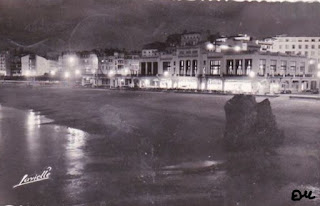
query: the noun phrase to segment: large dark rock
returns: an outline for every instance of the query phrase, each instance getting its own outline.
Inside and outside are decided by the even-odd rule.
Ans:
[[[252,150],[259,149],[266,149],[274,147],[282,143],[284,137],[283,132],[278,129],[276,121],[271,108],[270,101],[267,99],[259,103],[257,103],[254,96],[250,95],[236,95],[226,103],[225,108],[226,117],[225,140],[227,147],[233,149],[248,149]]]

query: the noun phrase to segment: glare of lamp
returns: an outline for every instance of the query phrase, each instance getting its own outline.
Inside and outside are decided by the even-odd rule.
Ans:
[[[109,77],[112,77],[114,75],[114,71],[112,70],[110,70],[108,74]]]
[[[214,45],[211,43],[207,43],[206,45],[206,49],[209,50],[213,50],[214,49]]]
[[[68,58],[69,63],[72,64],[75,62],[75,57],[71,56]]]
[[[223,50],[225,50],[229,49],[229,46],[228,45],[222,45],[219,47]]]
[[[250,71],[249,73],[249,77],[254,78],[256,74],[254,73],[256,72]]]
[[[317,77],[320,78],[320,71],[317,72]]]
[[[232,49],[235,49],[233,50],[237,52],[241,51],[241,47],[240,46],[236,46]]]
[[[70,77],[70,73],[69,72],[65,72],[64,75],[65,78],[69,78]]]
[[[26,71],[26,74],[24,75],[29,76],[31,75],[30,71]]]
[[[50,74],[53,76],[55,76],[56,72],[53,70],[49,72],[51,73]]]
[[[76,69],[78,70],[75,70],[75,74],[78,75],[80,74],[80,70]]]
[[[166,70],[164,73],[164,76],[168,76],[169,74],[168,70],[167,72]]]

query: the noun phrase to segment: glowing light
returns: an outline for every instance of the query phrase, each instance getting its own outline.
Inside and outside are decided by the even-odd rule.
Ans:
[[[68,60],[70,64],[73,64],[75,61],[75,57],[71,56],[67,58],[69,59]]]
[[[50,70],[50,75],[55,76],[56,73],[53,69],[51,72]]]
[[[75,70],[75,74],[78,75],[80,74],[80,70],[76,69],[78,70]]]
[[[211,43],[207,43],[206,45],[206,49],[209,50],[213,50],[214,49],[214,45]]]
[[[167,72],[166,70],[164,73],[164,76],[168,76],[169,74],[168,70]]]
[[[129,73],[129,69],[125,68],[124,71],[124,75],[127,75]]]
[[[318,77],[320,78],[320,71],[318,71],[317,76]]]
[[[318,63],[317,68],[320,69],[320,63]]]
[[[110,70],[108,74],[109,78],[110,77],[114,76],[115,72],[112,70]]]
[[[30,71],[26,71],[26,74],[24,75],[29,76],[31,75],[31,72]]]
[[[251,71],[249,73],[249,77],[254,78],[256,76],[255,72]]]
[[[229,46],[228,45],[222,45],[219,47],[223,50],[225,50],[229,49]]]
[[[315,62],[312,58],[309,62],[309,64],[314,64]]]
[[[150,84],[150,80],[146,79],[145,82],[146,85],[149,85]]]
[[[94,75],[96,72],[96,70],[92,69],[92,71],[91,71]]]
[[[201,89],[204,90],[205,89],[205,85],[204,81],[201,85]]]
[[[238,52],[241,51],[241,47],[239,46],[235,46],[234,49],[234,51]]]
[[[70,77],[70,73],[69,72],[65,72],[64,75],[65,78],[69,78]]]

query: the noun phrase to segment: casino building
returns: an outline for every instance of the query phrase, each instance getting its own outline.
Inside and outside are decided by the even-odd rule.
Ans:
[[[135,59],[134,68],[129,65],[122,66],[129,71],[124,74],[113,75],[110,79],[114,82],[124,81],[127,83],[119,84],[111,84],[110,86],[123,86],[143,88],[184,89],[203,90],[236,93],[257,93],[261,94],[270,93],[278,93],[284,90],[289,90],[292,92],[299,92],[307,90],[314,90],[319,88],[319,79],[310,65],[309,59],[305,56],[297,54],[265,51],[260,51],[260,46],[253,41],[252,38],[245,35],[217,39],[215,42],[203,41],[199,33],[186,33],[181,35],[181,42],[173,48],[162,51],[152,48],[146,48],[142,50],[140,57]],[[109,73],[114,74],[111,69]]]

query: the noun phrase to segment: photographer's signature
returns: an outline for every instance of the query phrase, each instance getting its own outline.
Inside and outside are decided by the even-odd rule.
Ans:
[[[25,174],[22,178],[20,182],[16,185],[13,186],[13,188],[14,188],[28,184],[29,184],[45,180],[47,180],[49,179],[51,174],[50,172],[52,169],[51,167],[47,167],[42,173],[41,175],[36,174],[32,176],[28,176],[28,174]]]
[[[317,197],[313,196],[312,191],[304,190],[306,191],[302,192],[299,190],[294,190],[292,191],[291,200],[294,201],[299,201],[303,198],[309,199],[311,200],[316,198]]]

